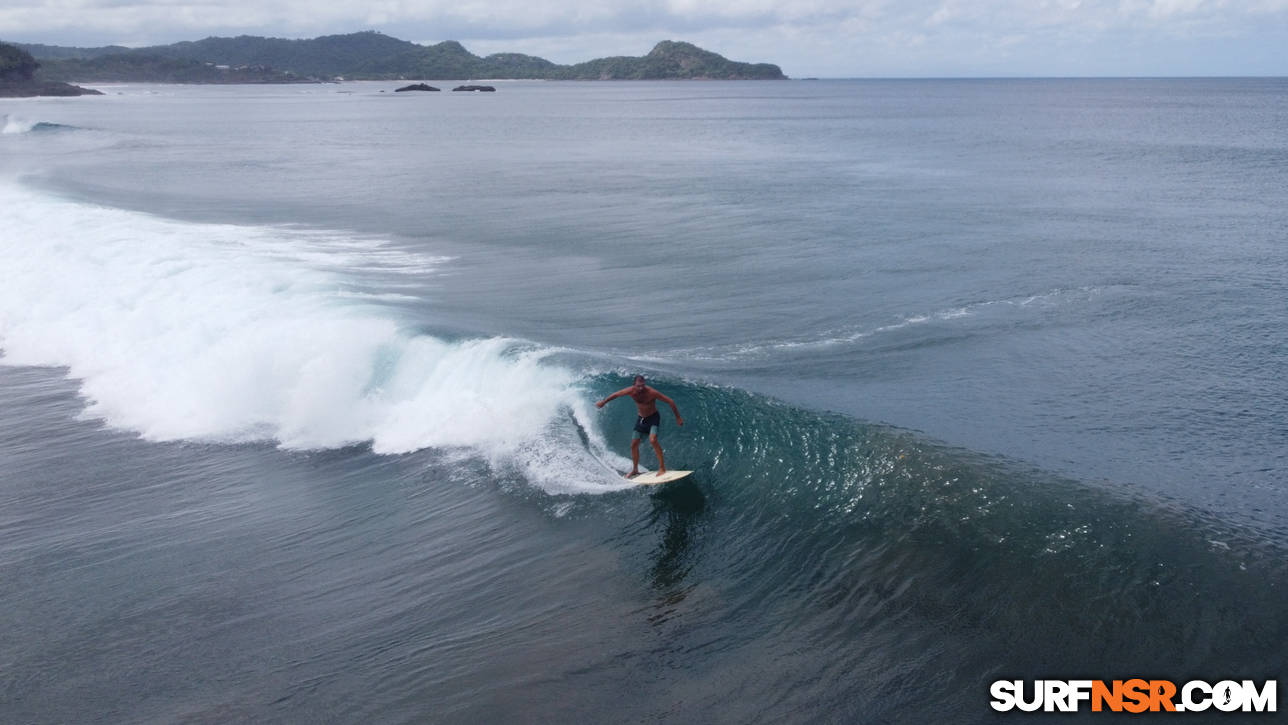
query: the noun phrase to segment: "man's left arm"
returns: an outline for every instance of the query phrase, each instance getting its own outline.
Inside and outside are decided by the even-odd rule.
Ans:
[[[669,404],[676,418],[677,425],[683,426],[683,420],[674,401],[660,392],[655,391],[655,397]]]

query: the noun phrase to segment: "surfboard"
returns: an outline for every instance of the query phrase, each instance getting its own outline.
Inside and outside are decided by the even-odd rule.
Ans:
[[[630,479],[634,483],[641,485],[658,485],[682,479],[692,474],[694,471],[684,470],[670,470],[665,473],[660,475],[655,472],[642,473],[642,474]]]

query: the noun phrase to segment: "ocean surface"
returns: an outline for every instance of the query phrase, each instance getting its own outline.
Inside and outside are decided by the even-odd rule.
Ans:
[[[104,85],[105,98],[0,100],[0,722],[16,723],[437,722],[989,722],[993,679],[1282,679],[1288,647],[1288,79],[1116,80],[497,83],[496,94],[394,94],[396,83],[278,86]],[[695,474],[657,489],[628,484],[631,401],[593,406],[640,372],[679,405],[683,427],[661,406],[666,464]]]

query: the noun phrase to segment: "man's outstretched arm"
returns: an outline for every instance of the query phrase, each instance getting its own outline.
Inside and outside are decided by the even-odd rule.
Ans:
[[[625,388],[614,393],[602,400],[596,402],[596,407],[601,408],[608,402],[628,394],[631,392],[632,388]]]

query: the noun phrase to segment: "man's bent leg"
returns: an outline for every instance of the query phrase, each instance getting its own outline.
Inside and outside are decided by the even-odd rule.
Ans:
[[[655,433],[650,435],[650,441],[655,451],[658,460],[659,466],[658,474],[662,474],[666,473],[666,469],[664,461],[663,452],[658,440],[657,434]]]

